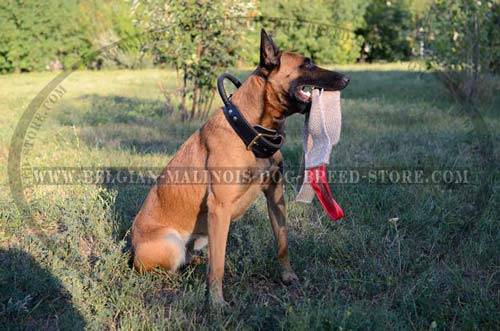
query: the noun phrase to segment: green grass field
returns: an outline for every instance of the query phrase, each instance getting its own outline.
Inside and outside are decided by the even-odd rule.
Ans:
[[[11,136],[18,121],[31,100],[56,74],[50,73],[0,76],[0,310],[0,330],[62,329],[123,330],[247,329],[406,330],[448,329],[485,330],[500,329],[500,180],[498,176],[491,182],[491,195],[478,214],[474,203],[479,187],[473,176],[470,184],[379,184],[362,181],[356,184],[333,184],[333,194],[347,215],[340,223],[333,223],[326,217],[317,203],[306,205],[295,203],[293,186],[287,185],[287,203],[291,260],[300,281],[300,286],[287,287],[280,282],[274,242],[263,197],[259,198],[242,219],[231,226],[226,263],[225,295],[231,306],[228,310],[207,312],[205,305],[205,263],[188,267],[178,274],[136,274],[128,265],[127,232],[149,189],[148,185],[93,185],[37,186],[27,191],[26,196],[33,202],[33,221],[20,214],[10,196],[7,163]],[[400,169],[420,167],[431,169],[470,169],[475,176],[482,167],[478,137],[470,122],[431,74],[408,70],[408,64],[337,66],[351,76],[351,84],[343,93],[343,124],[341,141],[334,151],[330,168],[369,169]],[[169,90],[175,87],[175,73],[163,70],[75,72],[62,83],[67,92],[39,130],[32,152],[26,158],[35,167],[163,167],[186,138],[200,126],[200,122],[180,123],[177,114],[166,114],[163,109],[164,101],[156,85],[159,78]],[[299,167],[303,116],[296,115],[287,121],[287,142],[283,151],[287,168]],[[493,134],[493,160],[499,160],[500,102],[499,92],[481,113]]]

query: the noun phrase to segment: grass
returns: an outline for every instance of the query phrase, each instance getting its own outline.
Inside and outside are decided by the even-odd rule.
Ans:
[[[263,198],[259,198],[242,220],[231,225],[226,266],[225,295],[233,306],[225,312],[205,310],[205,264],[188,267],[178,274],[137,274],[128,267],[127,232],[149,188],[145,185],[107,185],[36,186],[26,194],[34,203],[34,221],[30,222],[18,212],[9,194],[7,168],[10,139],[17,122],[30,101],[55,74],[0,75],[1,123],[0,130],[0,305],[0,329],[13,330],[36,329],[145,329],[275,329],[398,330],[451,329],[500,329],[500,182],[497,175],[492,184],[492,196],[480,214],[474,213],[473,199],[478,189],[478,185],[384,185],[361,181],[357,184],[333,184],[334,196],[347,214],[340,223],[329,222],[318,205],[295,204],[292,186],[287,187],[289,235],[292,264],[300,279],[300,287],[286,287],[280,282],[274,242]],[[471,133],[471,123],[430,74],[412,71],[407,64],[339,66],[351,76],[351,84],[343,93],[343,130],[340,144],[335,148],[331,168],[371,169],[424,167],[433,169],[468,168],[475,172],[481,167],[477,136]],[[156,81],[162,78],[166,88],[175,88],[174,73],[163,70],[75,72],[62,83],[67,93],[50,114],[38,133],[35,146],[27,158],[33,166],[163,167],[181,144],[201,123],[179,123],[177,114],[165,114]],[[303,118],[297,114],[287,123],[287,141],[284,151],[287,168],[297,167],[301,152],[300,132]],[[495,160],[499,159],[499,98],[481,112],[493,133]]]

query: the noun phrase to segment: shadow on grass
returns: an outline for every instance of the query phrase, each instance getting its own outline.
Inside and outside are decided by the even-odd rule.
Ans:
[[[83,318],[72,304],[70,294],[52,274],[37,263],[34,258],[25,252],[15,249],[6,250],[0,249],[0,329],[9,330],[58,330],[63,329],[84,330],[85,322]]]
[[[79,128],[79,137],[91,146],[130,150],[137,154],[158,153],[173,153],[201,124],[198,120],[187,123],[181,122],[179,114],[167,111],[163,101],[130,97],[116,96],[103,96],[93,94],[80,97],[76,103],[71,106],[64,108],[57,118],[62,125],[74,125]]]
[[[66,108],[59,114],[58,120],[63,124],[76,124],[84,126],[95,126],[120,123],[144,123],[166,115],[165,106],[160,100],[141,99],[134,97],[126,97],[117,95],[105,96],[94,94],[88,94],[80,97],[77,104],[83,107],[77,106]]]
[[[116,222],[114,229],[114,237],[118,240],[123,239],[131,228],[134,219],[141,207],[151,189],[152,185],[139,185],[132,184],[128,185],[107,185],[106,187],[109,191],[113,190],[117,192],[113,209]],[[153,177],[151,180],[155,180]]]

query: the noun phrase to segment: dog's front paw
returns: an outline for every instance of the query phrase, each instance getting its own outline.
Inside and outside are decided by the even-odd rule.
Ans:
[[[210,306],[216,308],[221,309],[225,309],[229,307],[229,303],[225,300],[223,294],[222,289],[215,284],[213,284],[209,289],[208,294],[207,292],[208,298],[208,302]]]
[[[222,308],[226,308],[230,307],[230,304],[223,298],[218,297],[220,296],[212,296],[211,299],[211,304],[217,307]]]
[[[292,284],[296,284],[300,281],[299,280],[296,274],[292,271],[284,271],[282,274],[282,280],[284,283],[288,285]]]
[[[231,306],[230,305],[224,298],[219,296],[220,295],[209,295],[208,308],[209,309],[214,311],[215,312],[222,312],[227,311],[229,310]]]

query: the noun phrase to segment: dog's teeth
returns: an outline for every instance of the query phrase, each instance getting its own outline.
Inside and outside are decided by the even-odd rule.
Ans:
[[[312,91],[310,87],[308,86],[304,86],[299,92],[299,93],[301,97],[304,101],[307,101],[311,99]]]

